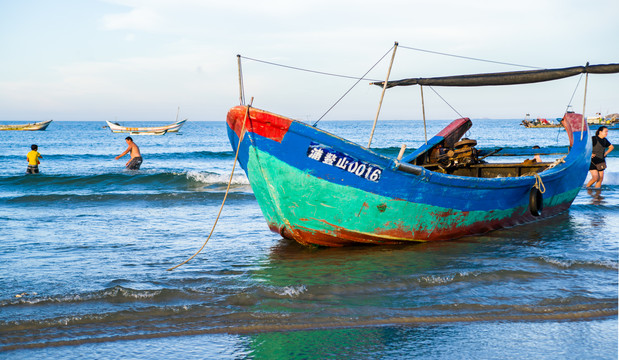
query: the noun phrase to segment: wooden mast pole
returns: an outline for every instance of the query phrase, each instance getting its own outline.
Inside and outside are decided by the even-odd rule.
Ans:
[[[237,54],[238,71],[239,77],[239,86],[240,96],[239,94],[240,101],[240,105],[244,105],[244,94],[243,79],[242,72],[241,59],[241,55]]]
[[[581,142],[584,134],[584,130],[586,118],[585,112],[586,104],[587,89],[588,83],[588,72],[586,72],[585,79],[584,95],[583,106],[582,122],[581,127]],[[589,64],[589,61],[585,66],[585,71],[587,71],[587,68]]]
[[[425,109],[424,100],[423,89],[423,85],[420,85],[421,95],[421,100],[422,110],[424,129],[424,133],[425,143],[427,146],[427,133],[426,122]]]
[[[388,70],[385,82],[384,83],[379,103],[379,105],[373,125],[368,144],[367,148],[370,148],[373,136],[379,115],[381,108],[384,96],[387,86],[388,81],[394,60],[396,52],[398,46],[398,42],[395,42],[393,51],[392,56]]]

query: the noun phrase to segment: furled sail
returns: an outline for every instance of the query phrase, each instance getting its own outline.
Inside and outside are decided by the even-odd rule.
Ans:
[[[600,74],[619,73],[619,64],[612,64],[590,65],[580,66],[564,68],[520,71],[480,74],[439,77],[425,78],[412,78],[392,81],[388,81],[387,88],[398,86],[420,85],[439,86],[483,86],[506,85],[524,84],[548,81],[560,79],[584,73],[593,73]],[[372,85],[384,86],[384,82],[373,82]]]

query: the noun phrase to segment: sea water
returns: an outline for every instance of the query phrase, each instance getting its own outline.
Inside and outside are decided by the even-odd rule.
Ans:
[[[617,359],[617,327],[619,222],[619,149],[610,155],[604,185],[600,191],[582,189],[569,210],[552,218],[504,230],[440,242],[391,246],[357,246],[345,248],[306,248],[269,231],[245,175],[237,165],[224,211],[203,251],[188,263],[172,271],[165,271],[196,253],[210,233],[222,202],[234,160],[224,122],[187,122],[178,134],[133,137],[145,159],[139,172],[123,169],[128,157],[114,160],[126,147],[125,134],[113,134],[99,122],[53,122],[45,132],[0,132],[0,358],[21,359],[43,358],[222,359],[424,358],[429,359]],[[560,129],[524,129],[517,120],[477,120],[468,134],[484,152],[503,147],[499,153],[519,155],[512,158],[490,157],[490,161],[521,161],[531,156],[532,145],[549,148],[542,160],[553,161],[567,151],[567,135]],[[402,143],[412,150],[425,141],[421,121],[383,121],[378,124],[371,147],[384,155],[396,157]],[[371,131],[371,122],[332,121],[319,123],[319,127],[365,146]],[[42,156],[39,174],[26,176],[26,154],[36,143]],[[429,121],[429,137],[439,131],[448,121]],[[619,144],[619,132],[610,131],[608,140]]]

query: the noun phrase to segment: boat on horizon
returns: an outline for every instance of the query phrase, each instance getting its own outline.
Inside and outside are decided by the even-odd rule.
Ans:
[[[587,122],[590,128],[596,130],[603,126],[604,126],[611,130],[619,129],[619,114],[616,113],[603,116],[599,112],[594,116],[587,117]]]
[[[423,145],[407,156],[389,157],[357,144],[305,123],[244,104],[241,96],[241,105],[229,109],[226,121],[229,140],[233,149],[238,149],[238,161],[246,174],[269,228],[283,237],[305,245],[342,246],[361,243],[392,244],[452,239],[531,222],[553,216],[568,209],[581,189],[588,173],[592,148],[589,130],[582,115],[571,112],[565,114],[561,122],[568,136],[569,154],[551,163],[487,163],[475,147],[476,140],[461,138],[473,124],[468,117],[455,120]],[[431,78],[415,78],[375,83],[386,88],[409,85],[450,86],[475,86],[519,84],[553,80],[584,73],[619,73],[619,64],[569,68]]]
[[[21,124],[12,124],[0,125],[0,131],[41,131],[46,129],[53,120],[49,120],[45,121],[33,123]]]
[[[126,127],[114,122],[106,121],[107,125],[113,133],[128,133],[132,135],[164,135],[169,132],[178,132],[183,125],[188,119],[184,119],[167,125],[156,127]]]
[[[526,128],[557,128],[562,127],[561,123],[560,122],[561,118],[557,118],[557,123],[550,121],[545,118],[537,118],[533,120],[529,119],[530,114],[526,114],[525,119],[520,123]]]

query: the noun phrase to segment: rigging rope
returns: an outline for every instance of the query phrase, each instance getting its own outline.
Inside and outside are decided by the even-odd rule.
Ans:
[[[230,188],[233,176],[237,161],[241,143],[244,135],[245,125],[246,120],[249,116],[249,110],[253,103],[253,96],[250,103],[247,107],[247,109],[240,132],[239,139],[236,151],[234,162],[223,200],[213,226],[209,235],[200,248],[197,252],[187,259],[181,263],[166,270],[169,271],[173,270],[185,264],[191,260],[201,252],[211,237],[217,224],[218,220],[220,216],[227,198]]]
[[[314,127],[343,99],[361,80],[364,80],[366,75],[372,70],[391,52],[395,45],[394,45],[361,77],[337,100],[313,125]]]
[[[564,160],[566,156],[562,156],[564,157],[559,158],[556,160],[545,169],[544,171],[551,169],[562,163],[565,163],[565,160]]]
[[[459,113],[456,109],[443,98],[432,86],[428,86],[434,93],[450,107],[460,118],[464,118],[464,116]]]
[[[257,62],[290,69],[324,75],[357,80],[320,118],[312,125],[315,126],[358,84],[362,80],[367,80],[373,82],[379,82],[382,80],[371,79],[364,77],[393,50],[393,46],[361,77],[350,76],[313,70],[281,64],[239,55],[237,55],[238,57]],[[543,68],[526,65],[476,58],[446,53],[423,49],[400,45],[399,47],[411,50],[458,58],[477,61],[506,65],[535,69],[543,69]],[[450,104],[433,88],[429,86],[431,90],[457,114],[462,118],[463,116]],[[573,94],[570,100],[570,104],[574,96]]]
[[[489,60],[477,58],[463,56],[445,53],[428,50],[421,49],[417,48],[409,47],[401,45],[400,47],[411,50],[436,54],[440,55],[453,57],[471,60],[486,62],[499,64],[506,65],[522,67],[536,69],[543,69],[543,68],[517,64]]]
[[[371,82],[381,81],[381,80],[361,78],[361,79],[357,77],[331,73],[307,69],[281,64],[276,63],[243,56],[238,55],[245,59],[253,61],[267,64],[286,68],[318,74],[331,76],[351,79],[355,79],[373,81]],[[366,73],[364,76],[368,74]]]
[[[581,73],[580,75],[577,83],[573,93],[567,106],[565,112],[567,113],[568,110],[571,105],[576,92],[579,86],[580,82],[582,79],[583,74]]]

